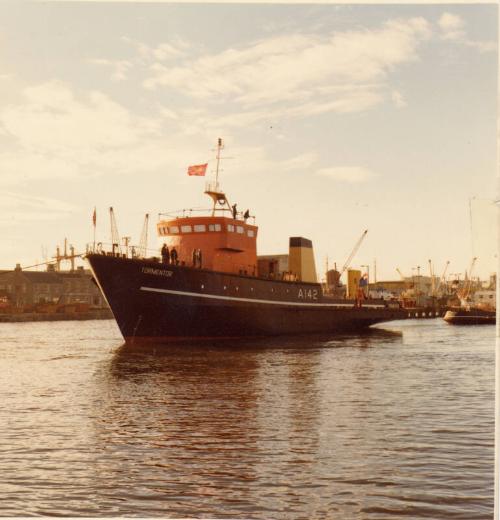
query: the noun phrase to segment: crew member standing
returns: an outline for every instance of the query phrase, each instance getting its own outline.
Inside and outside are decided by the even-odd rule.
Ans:
[[[169,264],[170,259],[169,250],[166,244],[164,242],[162,249],[161,248],[162,263],[167,264]]]
[[[178,265],[178,254],[175,248],[176,247],[172,248],[170,255],[171,261],[173,265]]]

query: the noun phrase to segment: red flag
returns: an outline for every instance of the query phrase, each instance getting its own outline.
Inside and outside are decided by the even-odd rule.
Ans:
[[[96,224],[96,208],[94,208],[94,210],[92,218],[93,225],[95,228]]]
[[[208,163],[204,163],[206,164],[197,165],[193,165],[188,167],[188,172],[187,172],[189,176],[203,176],[205,175]]]

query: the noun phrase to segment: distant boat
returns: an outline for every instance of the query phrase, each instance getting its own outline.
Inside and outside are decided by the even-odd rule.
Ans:
[[[443,319],[449,324],[458,325],[469,325],[492,324],[496,324],[496,310],[490,309],[485,309],[477,307],[455,307],[447,311]]]

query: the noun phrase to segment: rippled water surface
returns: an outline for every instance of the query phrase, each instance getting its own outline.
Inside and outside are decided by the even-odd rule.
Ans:
[[[493,512],[494,374],[494,327],[452,327],[439,320],[394,322],[364,335],[246,340],[193,345],[124,347],[113,321],[0,324],[0,396],[0,515],[5,516],[30,515],[97,516],[153,516],[210,518],[449,519],[491,519]]]

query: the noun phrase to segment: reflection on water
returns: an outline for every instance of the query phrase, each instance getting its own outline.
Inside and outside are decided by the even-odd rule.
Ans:
[[[270,338],[161,345],[122,345],[97,323],[91,334],[79,323],[72,336],[41,328],[43,340],[17,330],[16,349],[0,347],[9,369],[22,375],[22,383],[3,374],[2,388],[6,390],[6,408],[0,412],[1,447],[4,469],[0,490],[9,497],[3,508],[5,514],[121,515],[181,517],[386,519],[391,518],[490,518],[492,514],[493,442],[493,328],[456,330],[438,321],[393,323],[391,330],[375,329],[361,335]]]

